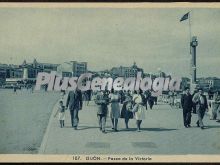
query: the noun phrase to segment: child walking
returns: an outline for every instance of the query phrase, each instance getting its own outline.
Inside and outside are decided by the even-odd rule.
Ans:
[[[54,116],[55,118],[57,114],[59,111],[59,116],[60,126],[61,128],[64,127],[65,113],[65,106],[63,105],[63,101],[61,100],[60,99],[59,104],[57,110],[57,111]]]

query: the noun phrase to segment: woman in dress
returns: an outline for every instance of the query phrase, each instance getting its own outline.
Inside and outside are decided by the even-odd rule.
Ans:
[[[112,125],[113,125],[112,129],[116,132],[118,131],[117,129],[118,119],[120,116],[120,109],[119,104],[120,98],[118,92],[113,90],[112,88],[112,91],[110,95],[109,94],[111,104],[111,108],[110,115],[112,121]]]
[[[121,118],[124,118],[126,127],[126,129],[130,128],[128,126],[129,119],[132,119],[133,118],[133,114],[131,110],[132,110],[132,97],[130,93],[130,91],[127,91],[125,94],[125,102],[124,100],[121,112]]]
[[[132,99],[135,105],[134,107],[136,107],[136,108],[135,112],[134,110],[135,116],[137,127],[137,131],[140,132],[140,127],[143,119],[145,119],[145,112],[143,104],[143,98],[140,90],[137,91],[136,90],[134,96],[133,94],[133,99]]]

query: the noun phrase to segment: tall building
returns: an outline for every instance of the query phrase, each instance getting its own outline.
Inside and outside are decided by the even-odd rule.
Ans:
[[[69,62],[65,62],[59,65],[58,65],[57,69],[57,73],[63,76],[64,77],[78,77],[82,74],[86,73],[87,71],[87,62],[79,62],[75,61],[71,61]]]
[[[138,72],[141,72],[143,75],[143,69],[138,67],[137,66],[135,62],[134,63],[132,66],[128,67],[121,66],[119,67],[113,67],[111,70],[111,74],[114,78],[118,77],[122,77],[126,78],[131,77],[136,77]]]

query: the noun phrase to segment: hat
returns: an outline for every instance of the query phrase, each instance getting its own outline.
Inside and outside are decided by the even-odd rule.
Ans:
[[[204,89],[200,87],[199,89],[198,87],[198,90],[202,90]]]

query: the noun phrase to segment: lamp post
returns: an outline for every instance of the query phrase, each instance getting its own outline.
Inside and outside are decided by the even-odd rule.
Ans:
[[[195,36],[193,36],[190,44],[192,52],[192,67],[191,65],[192,69],[192,73],[191,84],[191,89],[194,89],[196,86],[196,48],[198,45],[197,37]]]

